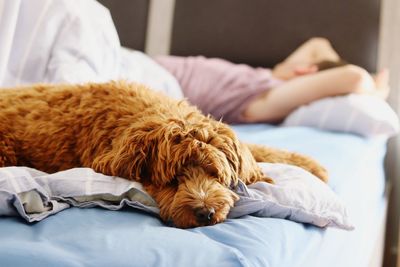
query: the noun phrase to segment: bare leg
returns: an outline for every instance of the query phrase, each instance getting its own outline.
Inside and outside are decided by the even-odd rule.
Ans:
[[[300,106],[325,97],[334,96],[351,93],[366,93],[377,94],[375,82],[370,74],[360,67],[352,65],[346,65],[346,66],[330,69],[310,75],[301,76],[291,80],[261,95],[252,102],[249,105],[243,114],[246,122],[275,122],[280,121],[296,108]]]
[[[372,75],[373,80],[374,80],[377,91],[376,95],[377,94],[380,97],[384,99],[387,99],[388,96],[390,91],[389,82],[389,73],[388,69],[384,69],[374,75]]]
[[[303,44],[287,57],[284,61],[286,63],[307,63],[314,64],[318,62],[324,60],[338,61],[340,58],[338,54],[334,49],[328,40],[324,38],[320,38],[316,37],[317,38],[312,38]]]

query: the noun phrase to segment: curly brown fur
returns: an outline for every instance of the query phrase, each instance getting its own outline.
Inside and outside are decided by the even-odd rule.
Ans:
[[[326,175],[325,170],[317,163],[305,156],[262,147],[247,146],[241,143],[229,126],[204,115],[185,101],[177,101],[152,91],[141,85],[122,82],[112,82],[100,84],[68,85],[37,85],[30,87],[0,90],[0,166],[21,165],[29,166],[48,172],[54,172],[75,167],[88,167],[108,175],[118,176],[142,182],[147,190],[159,203],[162,220],[171,221],[178,227],[184,228],[223,222],[238,196],[229,189],[238,183],[239,178],[248,184],[260,181],[272,182],[268,177],[264,177],[251,153],[255,154],[257,159],[264,161],[291,163],[310,170],[325,181]]]
[[[279,149],[280,150],[264,146],[252,144],[247,145],[256,161],[258,162],[281,163],[289,164],[299,166],[313,174],[321,179],[322,181],[327,182],[328,180],[328,175],[326,169],[319,165],[316,161],[309,157],[304,155]]]

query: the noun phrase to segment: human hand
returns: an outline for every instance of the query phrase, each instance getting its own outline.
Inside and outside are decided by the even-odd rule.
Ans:
[[[273,68],[272,73],[274,76],[280,79],[284,80],[288,80],[301,76],[318,72],[318,67],[314,64],[305,63],[299,62],[293,63],[283,62],[279,64],[278,64]]]
[[[300,76],[314,73],[318,72],[318,68],[317,66],[313,64],[314,65],[304,65],[296,66],[294,69],[294,73],[296,76]]]

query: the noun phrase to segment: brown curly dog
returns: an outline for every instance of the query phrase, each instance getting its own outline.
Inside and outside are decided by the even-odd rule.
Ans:
[[[262,181],[272,182],[268,177],[264,177],[255,161],[279,162],[297,165],[311,172],[326,182],[327,176],[325,169],[312,159],[302,155],[260,146],[242,144],[228,125],[201,114],[199,110],[184,101],[177,101],[137,84],[121,82],[112,82],[101,84],[65,85],[37,85],[29,87],[0,90],[0,166],[25,165],[47,172],[54,172],[75,167],[89,167],[104,174],[122,177],[141,182],[159,204],[161,217],[164,221],[171,221],[178,227],[184,228],[215,224],[223,221],[238,197],[231,189],[240,179],[247,184]]]

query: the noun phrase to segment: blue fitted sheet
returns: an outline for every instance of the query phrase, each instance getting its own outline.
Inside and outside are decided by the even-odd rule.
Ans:
[[[234,127],[240,138],[246,142],[266,144],[275,147],[288,149],[310,155],[317,159],[328,168],[331,176],[330,185],[347,204],[351,218],[357,229],[350,232],[333,228],[323,229],[282,219],[266,218],[247,216],[237,219],[231,219],[219,225],[185,230],[178,229],[165,226],[158,218],[142,212],[127,208],[121,211],[110,211],[97,208],[87,209],[71,208],[36,224],[29,225],[20,218],[0,218],[0,267],[91,266],[95,267],[124,266],[174,266],[179,267],[194,266],[260,266],[267,267],[367,266],[378,236],[378,224],[383,217],[385,208],[383,160],[386,148],[385,141],[380,139],[366,139],[352,135],[328,132],[303,127],[287,128],[274,127],[266,125],[241,125]]]

